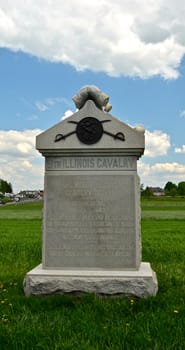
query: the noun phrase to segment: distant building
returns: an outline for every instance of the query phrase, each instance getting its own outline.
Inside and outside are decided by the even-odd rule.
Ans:
[[[165,194],[164,190],[162,188],[158,187],[149,187],[149,188],[153,195],[158,196],[164,196]]]
[[[43,196],[43,191],[41,190],[23,190],[25,191],[20,191],[16,196],[20,198],[42,198]]]
[[[13,198],[14,196],[14,194],[12,193],[6,193],[3,195],[7,198]]]

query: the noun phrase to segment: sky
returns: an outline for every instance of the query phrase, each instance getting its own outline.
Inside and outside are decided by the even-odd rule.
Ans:
[[[35,148],[35,137],[77,110],[71,98],[85,85],[95,85],[108,95],[112,107],[111,114],[131,126],[143,125],[145,129],[145,152],[138,162],[138,169],[141,183],[145,186],[158,186],[163,187],[169,180],[177,184],[185,179],[185,20],[185,0],[96,0],[90,1],[78,0],[0,0],[0,178],[12,183],[14,193],[27,189],[43,189],[44,169],[44,159]]]

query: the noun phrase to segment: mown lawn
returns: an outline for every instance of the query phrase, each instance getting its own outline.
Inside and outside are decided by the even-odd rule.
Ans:
[[[159,291],[156,297],[151,297],[145,300],[136,300],[132,298],[100,298],[93,295],[86,295],[80,298],[72,296],[34,297],[24,297],[22,285],[24,274],[41,262],[41,203],[36,203],[21,205],[13,205],[0,207],[0,349],[34,349],[55,350],[59,349],[96,350],[119,350],[146,349],[163,350],[168,349],[181,350],[185,349],[185,199],[170,199],[142,200],[142,229],[143,261],[149,261],[157,274],[159,285]]]

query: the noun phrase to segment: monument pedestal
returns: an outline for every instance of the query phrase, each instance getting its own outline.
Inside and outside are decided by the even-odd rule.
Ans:
[[[43,269],[41,264],[39,265],[28,273],[27,274],[24,281],[24,288],[26,296],[33,295],[37,296],[42,295],[48,295],[72,293],[72,294],[93,293],[103,296],[121,296],[145,298],[151,295],[156,295],[157,291],[157,281],[155,272],[151,268],[150,263],[142,262],[138,270],[113,270],[91,269],[71,269],[49,270]]]

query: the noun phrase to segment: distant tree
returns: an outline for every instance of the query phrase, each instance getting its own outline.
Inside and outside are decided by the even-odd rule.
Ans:
[[[177,191],[179,195],[185,195],[185,181],[178,183]]]
[[[6,191],[6,182],[2,179],[0,179],[0,192],[2,192],[4,194]]]
[[[4,193],[2,194],[7,193],[11,193],[13,192],[11,183],[9,183],[6,181],[2,179],[0,179],[0,192]]]
[[[13,193],[13,188],[11,183],[8,183],[9,188],[9,192],[7,193]]]
[[[178,188],[172,188],[169,194],[170,196],[174,197],[178,194],[177,189]]]
[[[167,182],[164,188],[165,194],[167,195],[171,195],[173,196],[177,194],[177,185],[169,181],[170,182]]]
[[[145,189],[141,192],[141,196],[145,198],[149,198],[154,196],[152,191],[147,185],[146,189]]]

